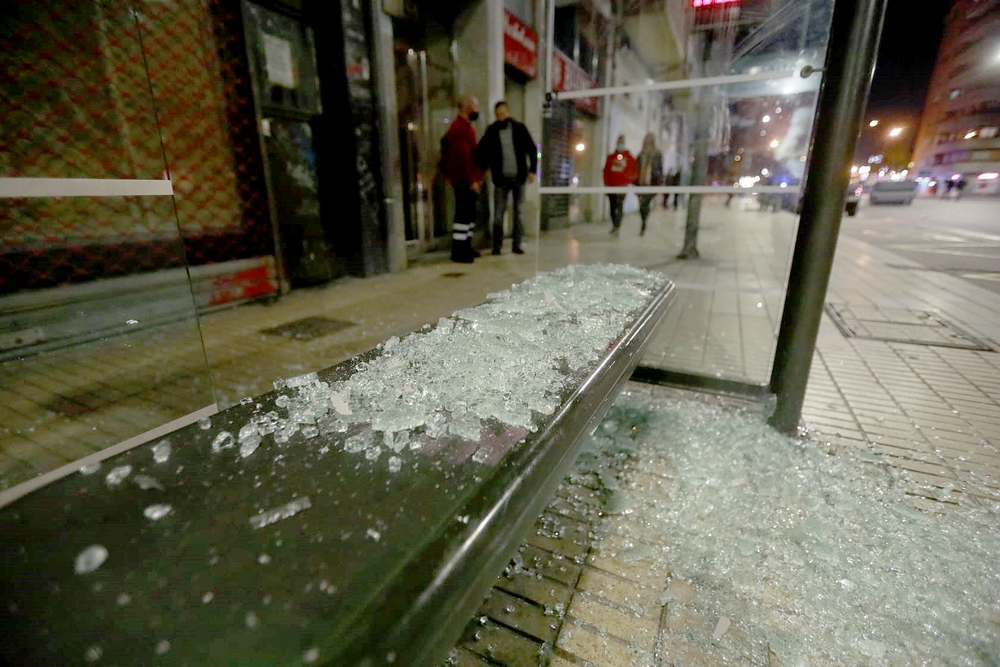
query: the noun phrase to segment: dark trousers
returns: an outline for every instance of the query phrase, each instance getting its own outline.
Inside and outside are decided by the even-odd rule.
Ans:
[[[611,212],[611,217],[614,229],[620,228],[623,216],[623,207],[625,195],[621,194],[608,194]]]
[[[507,208],[508,196],[513,200],[512,217],[512,226],[513,248],[519,250],[524,233],[521,215],[521,206],[523,199],[524,186],[513,181],[502,184],[494,184],[494,213],[492,238],[494,251],[498,251],[502,248],[504,235],[504,217]]]
[[[652,201],[655,195],[639,195],[639,209],[642,222],[642,230],[645,231],[647,220],[649,216]]]
[[[467,261],[473,259],[472,246],[472,239],[477,212],[477,202],[478,196],[468,185],[458,184],[452,184],[455,197],[455,216],[453,224],[452,247],[452,259],[458,261]]]

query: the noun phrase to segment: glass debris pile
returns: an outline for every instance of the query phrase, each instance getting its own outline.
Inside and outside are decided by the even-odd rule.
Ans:
[[[939,510],[917,510],[910,494],[917,484],[870,453],[813,441],[788,439],[769,429],[758,416],[690,400],[677,400],[641,390],[626,393],[616,403],[579,462],[582,470],[600,469],[609,452],[631,457],[630,472],[616,480],[605,471],[602,478],[614,491],[596,540],[597,550],[634,564],[642,563],[663,578],[659,601],[664,608],[658,645],[666,662],[781,665],[994,665],[1000,653],[1000,505],[972,498],[962,503],[937,503]],[[635,650],[637,663],[654,664],[654,657]],[[940,490],[928,488],[926,496],[936,497]]]
[[[215,453],[238,446],[240,456],[250,457],[269,434],[281,445],[298,432],[306,439],[329,433],[345,434],[344,449],[376,461],[384,451],[390,452],[389,467],[394,473],[402,466],[398,455],[406,448],[420,448],[420,439],[452,436],[479,441],[484,426],[492,422],[532,430],[535,415],[551,415],[558,406],[558,395],[579,371],[598,360],[623,331],[627,323],[668,281],[665,275],[621,265],[572,266],[537,277],[490,296],[485,304],[460,311],[402,339],[393,337],[380,346],[373,359],[359,362],[350,378],[342,382],[324,383],[315,372],[275,382],[277,407],[287,414],[274,410],[258,415],[240,427],[237,435],[221,432],[212,444]]]

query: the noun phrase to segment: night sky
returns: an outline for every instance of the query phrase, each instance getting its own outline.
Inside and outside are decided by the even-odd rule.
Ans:
[[[923,0],[917,3],[910,0],[889,0],[880,46],[877,64],[868,105],[868,117],[899,118],[917,119],[922,109],[944,27],[944,19],[951,5],[950,0]]]

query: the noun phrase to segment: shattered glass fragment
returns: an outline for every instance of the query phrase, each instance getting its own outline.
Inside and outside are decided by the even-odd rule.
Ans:
[[[132,467],[129,465],[124,465],[113,468],[106,476],[105,479],[106,484],[110,486],[119,486],[125,478],[132,472]]]
[[[164,488],[162,484],[155,478],[151,476],[143,474],[138,474],[132,477],[132,482],[138,486],[143,490],[149,490],[153,489],[162,491]]]
[[[91,545],[82,551],[77,557],[75,561],[75,572],[78,574],[86,574],[94,571],[100,567],[106,560],[109,554],[107,549],[101,545]]]
[[[172,508],[169,504],[154,504],[145,508],[143,513],[146,518],[152,521],[157,521],[171,512]]]
[[[312,507],[309,497],[301,497],[279,507],[267,510],[257,515],[250,517],[249,522],[254,529],[259,529],[295,515],[304,510]]]
[[[154,458],[154,460],[157,464],[165,463],[169,460],[172,450],[171,444],[169,440],[165,439],[150,448]]]
[[[212,443],[212,449],[213,453],[217,453],[235,446],[235,439],[232,433],[224,431],[217,434]]]
[[[318,381],[318,376],[316,372],[311,372],[305,374],[285,379],[285,385],[289,388],[296,388],[311,384]]]
[[[240,447],[239,451],[241,458],[246,458],[252,455],[258,448],[262,441],[262,436],[255,432],[254,434],[240,440]]]

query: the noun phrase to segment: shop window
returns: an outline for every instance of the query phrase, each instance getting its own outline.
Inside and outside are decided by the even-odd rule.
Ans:
[[[982,128],[979,133],[980,138],[995,138],[998,133],[998,126],[988,126]]]

